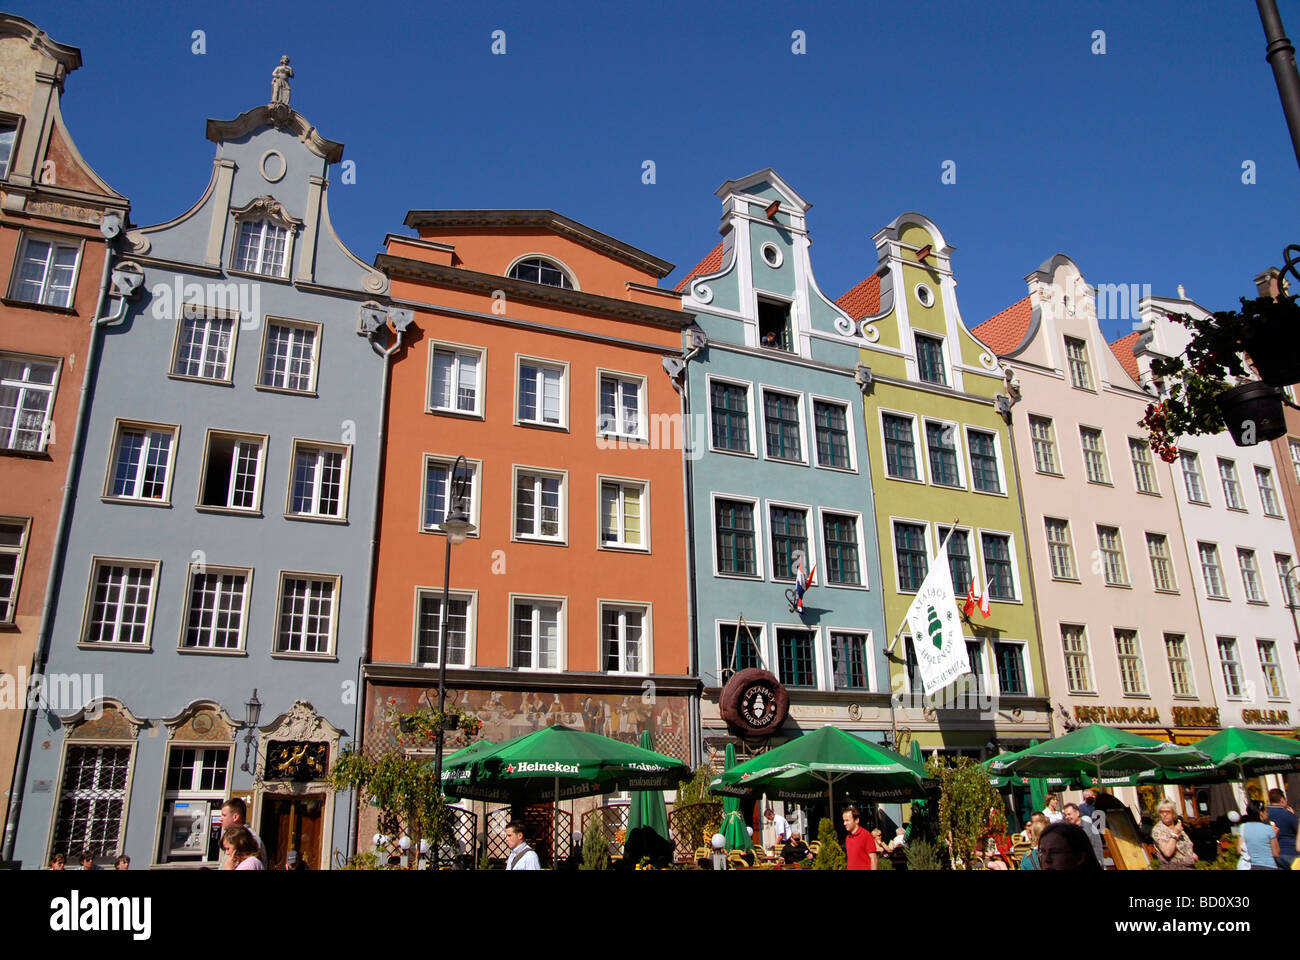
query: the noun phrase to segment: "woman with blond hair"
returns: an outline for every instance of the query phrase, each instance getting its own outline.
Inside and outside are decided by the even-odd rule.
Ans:
[[[1032,849],[1019,860],[1018,870],[1041,870],[1042,866],[1038,848],[1040,838],[1047,825],[1046,820],[1032,820],[1025,832],[1029,841],[1032,845]]]
[[[264,870],[265,868],[258,856],[259,848],[257,841],[246,827],[236,825],[227,828],[222,835],[222,846],[227,858],[227,869],[242,870]]]
[[[1194,870],[1198,857],[1194,852],[1192,843],[1177,813],[1177,807],[1172,801],[1166,800],[1158,804],[1157,811],[1159,822],[1152,827],[1151,836],[1160,869],[1179,870]]]

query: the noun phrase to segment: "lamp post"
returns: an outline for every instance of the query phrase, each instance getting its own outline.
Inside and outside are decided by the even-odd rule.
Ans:
[[[1292,564],[1283,574],[1283,585],[1285,589],[1284,602],[1290,610],[1296,635],[1297,650],[1300,651],[1300,621],[1297,621],[1297,594],[1300,594],[1300,578],[1293,578],[1294,573],[1300,568],[1300,562]]]
[[[245,748],[245,756],[240,769],[245,773],[250,772],[249,761],[249,752],[255,742],[254,730],[259,722],[262,703],[258,700],[256,687],[254,688],[252,696],[245,704],[246,710],[245,721],[241,726],[247,730],[244,738]]]
[[[465,505],[466,488],[469,483],[467,462],[463,455],[457,458],[450,473],[446,512],[440,527],[446,538],[444,566],[444,587],[440,615],[438,699],[437,709],[439,717],[444,717],[446,691],[445,686],[446,672],[447,627],[449,616],[449,578],[452,546],[463,542],[474,529]],[[435,781],[441,796],[445,717],[437,729],[435,751]],[[435,870],[440,866],[441,838],[433,838],[433,857]]]
[[[1267,41],[1266,59],[1271,65],[1298,162],[1300,162],[1300,76],[1297,72],[1294,47],[1284,33],[1282,22],[1275,0],[1257,0],[1257,5]]]

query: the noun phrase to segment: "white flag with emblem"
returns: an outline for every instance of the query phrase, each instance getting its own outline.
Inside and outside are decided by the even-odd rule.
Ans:
[[[952,586],[946,540],[930,565],[928,573],[906,615],[912,634],[913,649],[924,692],[928,697],[970,671],[958,610]]]

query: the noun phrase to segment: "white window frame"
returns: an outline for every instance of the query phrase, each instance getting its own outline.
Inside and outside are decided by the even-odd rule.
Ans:
[[[199,474],[195,506],[199,511],[261,515],[269,440],[269,436],[208,428],[205,437],[203,457]],[[208,464],[213,441],[217,438],[234,440],[238,442],[252,442],[258,445],[258,455],[252,507],[229,506],[229,501],[234,485],[233,481],[237,460],[232,457],[230,485],[227,492],[227,505],[204,504],[203,496],[207,478]]]
[[[1225,635],[1215,635],[1215,649],[1219,662],[1224,688],[1225,700],[1242,701],[1247,699],[1248,684],[1242,660],[1238,637]],[[1234,694],[1229,687],[1229,665],[1235,666],[1235,680],[1238,691]],[[1223,641],[1228,641],[1233,658],[1225,658],[1223,649],[1221,645]]]
[[[90,570],[81,627],[78,636],[78,646],[85,649],[142,650],[152,650],[153,619],[156,610],[160,583],[161,560],[152,559],[116,557],[95,555],[90,558]],[[125,566],[150,569],[150,580],[149,597],[143,626],[144,636],[140,643],[124,642],[119,640],[107,641],[93,641],[88,638],[91,631],[96,589],[100,569],[106,566]],[[115,634],[121,630],[121,606],[120,597],[117,606]]]
[[[437,340],[430,343],[428,351],[426,394],[426,413],[481,420],[486,416],[486,389],[487,348],[442,340]],[[476,361],[475,380],[475,403],[473,409],[465,410],[456,405],[450,406],[439,406],[435,401],[436,354],[440,350],[454,355],[453,370],[456,378],[451,391],[456,404],[459,398],[460,365],[463,358],[473,357]]]
[[[1063,338],[1063,355],[1066,377],[1072,388],[1097,393],[1096,379],[1091,368],[1091,355],[1088,338],[1075,337],[1065,334]],[[1083,367],[1088,381],[1087,385],[1081,385],[1075,382],[1074,370],[1070,353],[1070,341],[1081,344],[1083,348]]]
[[[987,650],[987,655],[991,660],[993,669],[990,674],[997,686],[997,697],[1036,697],[1033,673],[1028,660],[1028,644],[1026,640],[1002,637],[989,637],[986,644]],[[1024,681],[1025,690],[1024,694],[1016,693],[1002,693],[1000,663],[997,656],[996,644],[1005,644],[1019,648],[1021,671]]]
[[[219,811],[231,790],[236,741],[202,741],[172,739],[168,741],[164,757],[161,794],[158,817],[155,825],[157,840],[151,866],[175,866],[216,867],[220,861],[207,859],[209,830],[205,830],[202,856],[195,858],[172,858],[166,829],[169,824],[172,804],[176,802],[207,803],[209,818],[213,809]],[[180,790],[168,790],[167,785],[171,756],[173,750],[218,751],[227,750],[225,780],[221,790],[184,789]],[[205,817],[205,827],[210,828],[211,820]],[[196,766],[201,770],[200,762],[196,756]],[[193,768],[191,768],[191,784],[193,784]]]
[[[1292,555],[1274,553],[1275,571],[1279,578],[1279,587],[1284,606],[1292,610],[1300,605],[1300,584],[1296,583],[1297,576],[1300,575],[1300,570],[1292,570],[1290,576],[1286,576],[1286,571],[1290,569],[1294,561]]]
[[[247,653],[247,641],[254,573],[253,568],[232,566],[204,565],[191,563],[188,568],[177,649],[181,652],[208,655],[243,655]],[[189,621],[193,603],[194,581],[195,575],[234,574],[245,576],[240,611],[240,622],[238,642],[234,648],[218,647],[211,644],[191,645],[187,643],[189,632]]]
[[[724,661],[724,651],[721,639],[721,632],[724,627],[733,627],[736,631],[736,641],[738,646],[743,641],[747,646],[749,642],[749,635],[743,631],[739,620],[725,619],[716,619],[714,623],[715,660],[718,672],[717,678],[721,681],[721,672],[730,668],[730,661]],[[768,624],[763,622],[750,623],[747,619],[746,626],[755,634],[759,650],[760,664],[772,663],[768,641],[769,633]]]
[[[647,553],[651,551],[650,536],[650,481],[646,480],[599,474],[597,478],[597,518],[596,529],[598,549],[622,552],[634,552]],[[640,492],[641,516],[641,544],[626,543],[622,539],[608,542],[604,540],[602,501],[605,484],[615,485],[619,488],[618,507],[618,522],[620,536],[623,532],[624,520],[624,491],[628,488],[637,488]]]
[[[512,541],[524,543],[542,543],[568,545],[569,497],[569,471],[520,464],[512,465],[510,529]],[[519,507],[518,492],[518,482],[521,474],[541,478],[559,479],[558,500],[558,531],[556,536],[552,537],[535,534],[520,535],[517,531],[517,520]],[[535,502],[534,531],[540,527],[540,497]],[[535,494],[538,487],[534,484]]]
[[[1102,560],[1102,575],[1104,585],[1108,587],[1132,588],[1132,577],[1127,561],[1125,542],[1121,526],[1117,523],[1098,522],[1094,525],[1099,554]],[[1105,559],[1106,551],[1103,546],[1102,533],[1103,528],[1114,530],[1118,548],[1119,559],[1123,580],[1119,582],[1111,582],[1106,575],[1106,568]]]
[[[881,443],[882,473],[887,479],[924,485],[928,483],[928,451],[921,447],[919,418],[917,414],[904,411],[880,407],[877,412],[879,432]],[[887,450],[887,437],[884,430],[884,418],[885,414],[908,420],[910,424],[913,450],[918,476],[914,478],[893,475],[890,471]],[[944,489],[957,489],[946,487]]]
[[[1149,446],[1139,438],[1128,436],[1130,451],[1130,459],[1133,471],[1136,492],[1143,495],[1152,496],[1162,496],[1160,488],[1158,472],[1154,465],[1154,459]],[[1146,491],[1140,486],[1138,478],[1138,458],[1134,455],[1135,449],[1135,444],[1145,453],[1146,459],[1141,463],[1149,469],[1151,480],[1152,489]]]
[[[964,441],[960,423],[934,417],[922,416],[921,434],[924,438],[923,445],[926,472],[929,478],[930,485],[949,490],[970,490],[970,485],[966,470],[965,453],[963,449]],[[946,429],[951,428],[954,460],[959,480],[956,485],[940,483],[935,479],[935,473],[930,458],[930,451],[928,443],[928,427],[931,423]]]
[[[948,348],[947,336],[927,330],[912,329],[913,345],[913,358],[915,365],[917,383],[925,384],[930,387],[938,387],[944,389],[954,389],[954,379],[951,359]],[[940,349],[940,358],[944,382],[940,383],[923,379],[920,373],[920,354],[918,338],[926,337],[934,341],[938,341]]]
[[[16,252],[6,299],[16,306],[26,308],[42,308],[70,312],[74,311],[81,267],[85,253],[85,238],[24,230],[20,234],[15,248]],[[42,279],[38,300],[34,301],[22,299],[17,295],[21,281],[22,264],[26,261],[27,245],[33,241],[51,244],[52,257],[58,248],[75,249],[76,253],[69,289],[67,303],[46,303],[45,298],[50,288],[51,259],[46,261],[45,273]]]
[[[6,181],[13,168],[13,161],[19,147],[23,116],[0,112],[0,137],[6,128],[12,128],[12,135],[9,139],[8,151],[0,168],[0,182]]]
[[[170,364],[167,375],[171,379],[228,385],[232,384],[240,322],[239,313],[195,303],[178,304]],[[231,324],[229,344],[223,376],[204,377],[201,371],[206,364],[211,332],[210,325],[214,322],[227,322]],[[206,325],[202,338],[203,348],[199,363],[200,373],[196,374],[179,372],[180,352],[183,341],[183,333],[187,322],[201,321]]]
[[[1066,621],[1058,623],[1058,635],[1061,645],[1067,692],[1073,695],[1095,694],[1097,690],[1096,685],[1096,672],[1093,666],[1093,661],[1090,632],[1086,624]],[[1069,658],[1072,653],[1065,648],[1065,631],[1067,627],[1082,630],[1082,654],[1088,674],[1087,678],[1088,686],[1080,689],[1076,689],[1070,686]]]
[[[570,268],[552,255],[538,252],[531,252],[516,257],[508,266],[502,276],[523,283],[532,283],[538,286],[547,286],[556,289],[565,289],[577,292],[581,292],[576,276]],[[526,261],[535,259],[539,260],[563,274],[569,282],[569,287],[553,284],[547,284],[540,281],[530,281],[511,276],[516,267]]]
[[[869,628],[849,627],[836,625],[826,627],[825,652],[827,659],[826,689],[868,693],[877,691],[877,671],[874,659],[874,631]],[[864,661],[866,673],[866,684],[865,688],[847,686],[843,688],[836,686],[834,663],[834,639],[836,635],[849,635],[865,637]]]
[[[272,658],[320,660],[335,660],[339,625],[339,609],[341,601],[341,575],[315,572],[281,570],[279,574],[274,629],[271,650]],[[328,648],[323,651],[306,651],[282,649],[281,621],[284,614],[284,605],[286,597],[285,587],[288,579],[332,583]]]
[[[1293,472],[1297,483],[1300,484],[1300,439],[1292,436],[1287,436],[1288,448],[1292,462]]]
[[[858,473],[858,464],[854,418],[854,406],[849,402],[833,397],[810,393],[807,395],[808,405],[806,415],[811,426],[810,432],[812,440],[810,447],[810,454],[817,468],[847,473]],[[835,406],[843,410],[845,418],[849,465],[845,467],[822,463],[818,449],[816,415],[816,407],[818,403]]]
[[[982,495],[1001,497],[1005,498],[1009,497],[1004,465],[1004,459],[1001,447],[1001,435],[1000,431],[977,426],[966,425],[967,460],[970,468],[969,477],[969,487],[971,492]],[[994,457],[997,470],[999,487],[998,491],[979,490],[974,480],[975,472],[973,461],[973,446],[970,442],[970,436],[972,432],[985,434],[993,438]]]
[[[120,855],[124,848],[129,817],[131,796],[136,765],[137,738],[128,740],[65,740],[56,781],[58,791],[50,820],[47,841],[47,854],[52,854],[54,841],[59,829],[60,812],[65,796],[74,797],[99,792],[95,789],[65,789],[64,785],[68,780],[68,755],[72,749],[98,750],[109,749],[128,749],[125,783],[121,791],[121,813],[118,822],[116,851],[97,859],[110,859]],[[66,854],[72,860],[73,853],[84,838],[76,838]]]
[[[277,316],[266,316],[264,320],[255,389],[301,396],[317,396],[317,389],[324,329],[323,324],[309,321]],[[266,365],[268,343],[272,326],[286,327],[292,330],[307,330],[313,332],[313,342],[311,356],[310,382],[307,388],[302,390],[292,387],[264,382]],[[289,368],[286,362],[286,377]]]
[[[431,464],[447,468],[447,484],[453,479],[453,468],[458,458],[451,455],[424,453],[421,459],[419,484],[420,496],[419,508],[417,512],[417,528],[420,533],[439,535],[443,533],[440,524],[426,525],[426,507],[428,495],[428,471]],[[468,512],[475,529],[467,536],[477,538],[481,535],[480,517],[483,476],[483,461],[466,458],[466,466],[471,475]],[[444,500],[449,499],[449,490],[444,493]]]
[[[986,589],[989,582],[987,571],[985,567],[985,555],[983,539],[985,535],[1003,536],[1007,537],[1013,592],[1013,598],[997,598],[990,595],[990,602],[1023,604],[1024,596],[1018,568],[1018,554],[1015,535],[1011,531],[983,528],[976,528],[976,542],[978,546],[978,558],[982,579],[981,584]]]
[[[771,514],[772,508],[803,512],[808,542],[806,557],[811,569],[811,564],[815,562],[818,555],[818,531],[812,529],[816,514],[812,505],[790,501],[769,499],[764,501],[765,518],[768,526],[768,536],[765,546],[769,553],[773,551],[774,526],[772,522]],[[774,562],[770,572],[770,582],[792,584],[796,583],[795,577],[783,578],[776,575]]]
[[[597,366],[595,379],[596,389],[596,408],[597,414],[596,437],[642,443],[649,443],[648,378],[642,375],[634,374]],[[637,388],[637,414],[638,428],[636,432],[630,433],[622,429],[622,419],[621,389],[623,384],[635,384]],[[616,418],[619,422],[613,430],[604,429],[602,409],[603,388],[606,377],[616,382]]]
[[[977,579],[982,577],[981,557],[969,552],[974,547],[982,547],[973,537],[974,531],[971,527],[959,525],[954,528],[951,523],[934,522],[933,527],[933,542],[936,552],[939,545],[947,542],[950,546],[953,538],[962,538],[966,541],[972,576]],[[954,594],[957,598],[959,607],[964,600],[970,583],[958,587],[954,584]],[[949,553],[949,572],[951,580],[951,553]],[[952,530],[951,536],[944,532]]]
[[[1172,633],[1167,631],[1162,633],[1162,638],[1169,675],[1171,695],[1176,699],[1196,699],[1198,695],[1195,674],[1190,645],[1186,633]],[[1171,654],[1170,645],[1170,637],[1178,638],[1181,642],[1183,656],[1177,658],[1179,662],[1185,664],[1185,670],[1189,689],[1188,693],[1177,693],[1174,682],[1174,659]]]
[[[29,545],[32,519],[27,517],[7,516],[0,516],[0,525],[22,527],[22,531],[17,547],[0,546],[0,553],[15,556],[14,567],[13,584],[8,598],[0,598],[7,603],[8,613],[0,617],[0,625],[11,625],[15,623],[17,605],[21,584],[26,552]]]
[[[1210,505],[1208,489],[1205,484],[1203,473],[1200,468],[1198,452],[1187,450],[1179,450],[1179,464],[1184,482],[1184,493],[1189,504]],[[1197,499],[1192,496],[1191,484],[1188,482],[1189,474],[1187,467],[1189,461],[1194,468],[1191,475],[1195,477],[1196,485],[1204,499]]]
[[[821,562],[817,578],[814,585],[837,589],[860,590],[869,590],[870,586],[863,537],[863,526],[862,513],[855,510],[818,506],[816,520],[817,530],[821,543]],[[854,523],[857,559],[860,584],[832,583],[829,579],[829,569],[824,520],[826,514],[851,518]]]
[[[1030,450],[1036,473],[1046,476],[1059,477],[1064,477],[1063,463],[1055,427],[1055,419],[1050,416],[1030,413],[1027,420]],[[1035,419],[1046,423],[1050,436],[1045,442],[1049,444],[1052,456],[1055,461],[1056,471],[1047,471],[1039,468],[1036,444],[1040,442],[1033,434],[1033,423]]]
[[[1248,512],[1245,502],[1244,492],[1235,460],[1223,457],[1217,457],[1216,462],[1225,500],[1225,507],[1230,511],[1243,513]],[[1237,494],[1237,505],[1233,504],[1232,499],[1229,495],[1229,478],[1234,486]],[[1223,468],[1225,464],[1229,467],[1230,478],[1224,475]]]
[[[651,654],[653,647],[652,636],[653,604],[645,601],[625,601],[612,599],[598,598],[597,607],[599,640],[598,661],[598,671],[608,675],[643,676],[653,674]],[[620,670],[610,670],[605,667],[606,659],[605,614],[613,609],[621,613],[638,612],[642,617],[641,632],[640,669],[633,671],[625,670],[626,639],[624,631],[624,620],[620,618],[619,656]]]
[[[765,527],[761,500],[752,496],[715,491],[710,492],[710,532],[713,560],[713,576],[723,578],[754,581],[762,581],[766,579],[765,554],[770,545],[764,536]],[[716,508],[718,499],[746,503],[751,506],[754,520],[755,574],[730,573],[720,571],[717,537]]]
[[[1141,632],[1137,627],[1115,626],[1111,628],[1116,653],[1118,672],[1120,682],[1121,696],[1128,698],[1150,698],[1151,694],[1143,650]],[[1124,673],[1123,669],[1124,655],[1120,651],[1120,639],[1119,635],[1121,631],[1133,634],[1135,653],[1131,656],[1136,662],[1137,673],[1141,688],[1138,692],[1132,693],[1125,690]]]
[[[349,511],[350,475],[352,445],[334,443],[294,437],[291,445],[284,516],[288,519],[316,522],[347,523]],[[293,507],[296,467],[299,452],[303,448],[315,449],[318,454],[323,451],[341,453],[343,458],[340,470],[339,516],[311,512],[294,512]],[[320,461],[318,456],[318,465],[313,483],[313,499],[315,506],[319,506],[321,479]]]
[[[477,632],[478,590],[453,589],[449,591],[449,600],[466,600],[466,639],[465,664],[448,661],[448,668],[469,668],[477,665]],[[441,605],[443,593],[442,587],[417,585],[414,589],[414,598],[412,636],[412,663],[424,667],[438,667],[437,660],[420,660],[421,604],[426,598],[438,601]],[[440,609],[440,627],[443,614]]]
[[[1230,598],[1217,543],[1204,541],[1197,541],[1198,555],[1198,561],[1201,567],[1202,577],[1202,583],[1207,599],[1226,600]],[[1206,564],[1201,552],[1203,545],[1211,548],[1214,563],[1223,593],[1219,594],[1211,593],[1209,581],[1206,575]]]
[[[787,679],[783,675],[780,662],[781,654],[779,632],[785,630],[810,635],[812,642],[813,684],[809,686],[795,686],[789,688],[796,691],[824,691],[828,689],[828,680],[826,673],[829,651],[824,648],[822,638],[823,632],[820,626],[810,626],[804,623],[774,622],[771,625],[771,641],[772,657],[769,662],[771,671],[783,685],[789,686]]]
[[[102,497],[107,502],[170,507],[172,486],[180,437],[180,427],[176,425],[125,419],[115,419]],[[171,434],[162,496],[158,498],[148,498],[123,494],[115,496],[112,492],[123,433],[127,430],[143,431],[147,436],[155,432]],[[137,464],[133,487],[138,491],[142,484],[144,465],[148,457],[147,449],[143,454],[143,462]]]
[[[549,673],[564,672],[568,669],[567,646],[567,623],[568,597],[517,593],[511,592],[508,596],[509,639],[508,662],[510,669],[521,672],[538,673]],[[554,668],[533,666],[514,667],[517,638],[515,631],[515,608],[517,603],[526,603],[534,606],[543,605],[558,606],[556,626],[556,664]],[[531,621],[535,631],[533,638],[534,642],[539,639],[539,619],[535,611]],[[539,649],[535,644],[532,650],[532,662],[537,663]]]
[[[513,413],[515,425],[567,432],[569,428],[569,366],[567,362],[521,354],[516,354],[514,384],[515,392]],[[522,392],[522,368],[526,365],[535,367],[542,371],[549,370],[560,374],[559,423],[551,423],[541,419],[524,419],[521,414]],[[543,388],[537,392],[537,412],[545,416],[545,397]]]
[[[1171,539],[1168,534],[1157,531],[1144,531],[1144,540],[1147,546],[1148,566],[1151,572],[1153,589],[1160,593],[1176,594],[1180,593],[1177,577],[1177,572],[1171,548]],[[1151,553],[1150,537],[1163,537],[1166,554],[1164,558],[1169,567],[1169,578],[1172,585],[1168,588],[1159,587],[1155,576],[1154,559]]]
[[[1108,448],[1102,428],[1082,423],[1079,426],[1080,448],[1084,471],[1084,478],[1087,483],[1097,485],[1114,486],[1113,479],[1113,472],[1110,467],[1109,462]],[[1101,462],[1103,473],[1103,479],[1095,480],[1089,475],[1088,466],[1089,451],[1084,442],[1084,431],[1095,432],[1099,441]]]
[[[1243,592],[1247,603],[1254,605],[1267,605],[1267,595],[1260,572],[1257,551],[1253,548],[1237,546],[1238,566],[1243,585]],[[1247,577],[1247,569],[1243,561],[1244,555],[1248,555],[1253,566],[1254,590],[1255,596],[1251,596],[1251,591]]]
[[[898,594],[913,596],[917,594],[920,590],[904,589],[901,585],[901,566],[899,562],[895,524],[900,523],[921,527],[923,531],[923,536],[926,553],[926,575],[928,575],[936,545],[932,541],[932,525],[929,521],[900,516],[891,515],[887,521],[889,525],[891,546],[891,554],[895,571],[895,590]]]
[[[0,359],[21,363],[28,367],[36,365],[53,367],[52,379],[49,385],[28,380],[4,380],[4,384],[18,391],[13,422],[6,428],[8,436],[0,446],[1,451],[20,454],[39,454],[45,452],[52,437],[53,411],[62,370],[62,359],[36,356],[10,352],[0,353]],[[23,395],[28,391],[47,394],[41,433],[35,449],[27,450],[10,444],[18,427],[23,407]]]
[[[228,272],[237,275],[270,279],[288,280],[292,263],[297,229],[295,224],[286,223],[277,217],[267,216],[244,215],[235,217]],[[258,225],[262,227],[258,244],[258,266],[264,265],[263,258],[265,251],[266,227],[273,226],[285,231],[284,261],[279,272],[271,272],[254,269],[239,265],[240,247],[245,225]]]
[[[755,397],[756,386],[753,382],[710,374],[706,374],[706,405],[708,424],[708,448],[710,452],[759,459],[760,455],[757,449],[760,440],[765,444],[765,435],[760,438],[756,430]],[[744,451],[715,446],[714,442],[712,388],[714,382],[745,389],[747,422],[749,449]]]
[[[1268,700],[1276,702],[1288,700],[1285,676],[1278,650],[1280,646],[1275,639],[1256,637],[1256,650],[1260,665],[1261,675],[1264,679],[1262,684]],[[1269,674],[1267,667],[1271,665],[1275,668],[1280,693],[1275,694],[1271,691],[1268,680]],[[1270,644],[1274,659],[1267,663],[1264,659],[1264,644]]]
[[[762,422],[762,459],[780,463],[809,465],[810,461],[805,410],[805,395],[802,391],[761,383],[758,385]],[[766,396],[768,392],[781,395],[794,400],[794,409],[797,422],[800,448],[800,457],[796,458],[777,457],[769,454],[767,447]]]
[[[1282,518],[1283,514],[1279,500],[1277,488],[1273,481],[1272,470],[1266,467],[1256,464],[1254,470],[1262,510],[1267,517]],[[1261,478],[1265,478],[1268,483],[1261,483]],[[1267,489],[1269,496],[1264,496]],[[1272,503],[1270,509],[1270,498]]]
[[[1044,540],[1047,548],[1046,552],[1048,563],[1048,567],[1051,579],[1063,582],[1081,583],[1078,566],[1076,552],[1073,545],[1073,539],[1070,519],[1044,515],[1043,520]],[[1048,527],[1049,521],[1056,521],[1065,524],[1066,547],[1071,568],[1071,576],[1060,576],[1056,572],[1053,560],[1053,542],[1050,538]]]

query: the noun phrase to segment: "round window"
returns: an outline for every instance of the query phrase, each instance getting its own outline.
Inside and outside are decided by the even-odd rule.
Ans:
[[[761,249],[762,255],[765,261],[770,267],[775,268],[780,267],[783,261],[783,257],[780,250],[772,243],[768,242],[763,244]]]
[[[925,283],[916,285],[915,292],[916,297],[922,306],[927,307],[931,307],[934,303],[934,296],[933,292]]]

